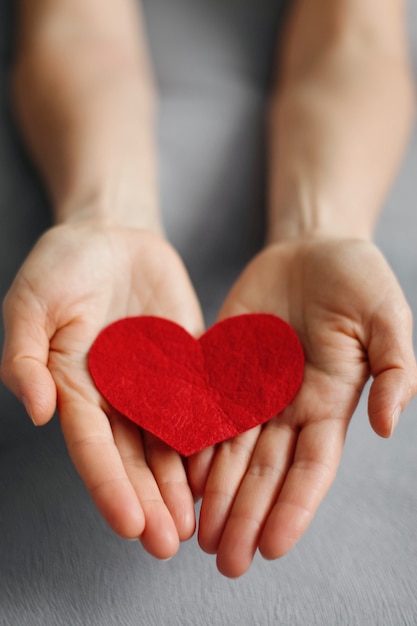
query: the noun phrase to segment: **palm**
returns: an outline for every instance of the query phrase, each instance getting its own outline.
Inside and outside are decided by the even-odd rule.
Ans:
[[[369,373],[377,375],[384,341],[393,339],[390,317],[392,310],[408,310],[397,283],[381,256],[372,245],[358,242],[283,243],[266,249],[246,269],[231,291],[221,312],[222,317],[248,312],[268,312],[286,319],[296,331],[303,345],[306,361],[303,384],[293,403],[269,423],[219,447],[218,452],[197,456],[190,465],[190,480],[197,492],[204,491],[199,536],[202,547],[210,552],[217,552],[220,570],[232,577],[247,570],[257,546],[267,558],[275,558],[290,549],[306,528],[334,477],[342,451],[347,427]],[[387,415],[380,412],[374,419],[374,428],[383,435],[388,435]],[[409,359],[415,369],[414,358],[409,354]],[[380,331],[386,327],[386,340]]]
[[[372,297],[367,284],[355,274],[357,268],[351,266],[353,255],[350,251],[344,259],[339,246],[329,246],[328,250],[323,250],[323,246],[306,245],[302,251],[299,246],[286,245],[265,251],[251,264],[232,291],[222,310],[222,316],[236,315],[240,312],[268,312],[284,318],[294,327],[301,341],[305,352],[306,366],[303,388],[296,401],[295,406],[301,403],[309,407],[312,419],[330,417],[340,414],[343,405],[343,415],[350,416],[369,373],[364,342],[365,330],[362,326],[363,307],[365,297]],[[372,308],[378,307],[378,301],[373,301]],[[297,413],[292,406],[291,412]]]
[[[183,267],[173,250],[165,241],[150,234],[122,229],[90,236],[85,249],[74,232],[74,241],[68,241],[68,247],[60,245],[61,256],[59,269],[47,284],[47,298],[54,317],[55,332],[50,342],[49,366],[59,389],[64,390],[66,380],[71,382],[68,390],[70,399],[74,394],[73,381],[78,381],[84,394],[97,398],[86,367],[86,355],[98,333],[108,324],[123,317],[148,314],[170,318],[185,326],[193,333],[201,332],[201,316],[195,296]],[[32,285],[33,291],[38,291],[37,285]]]
[[[96,336],[108,324],[121,317],[149,314],[171,318],[184,326],[192,333],[200,333],[202,329],[201,313],[184,267],[171,247],[159,237],[131,229],[102,229],[58,227],[42,238],[23,267],[8,297],[11,302],[19,300],[22,309],[33,312],[32,332],[36,337],[36,346],[42,345],[42,355],[37,355],[49,368],[40,368],[36,359],[21,354],[20,367],[31,368],[33,412],[38,414],[38,422],[45,422],[54,408],[56,393],[63,432],[71,457],[98,507],[113,528],[122,535],[132,537],[140,535],[146,548],[158,557],[171,556],[177,547],[178,539],[187,538],[194,530],[193,502],[180,457],[155,439],[142,433],[107,406],[93,385],[87,369],[87,354]],[[15,338],[23,334],[25,322],[14,316],[5,358]],[[36,408],[36,390],[41,390],[42,410]],[[18,374],[25,380],[29,371],[22,371]]]

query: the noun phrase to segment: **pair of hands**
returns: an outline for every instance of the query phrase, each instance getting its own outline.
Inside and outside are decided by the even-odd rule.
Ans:
[[[340,460],[348,425],[369,374],[374,378],[369,397],[369,417],[374,430],[381,436],[390,437],[400,412],[417,390],[417,371],[412,345],[412,323],[410,311],[397,281],[378,250],[370,242],[309,239],[271,245],[254,258],[233,287],[220,312],[220,318],[248,312],[268,312],[283,318],[293,326],[303,345],[306,361],[304,382],[294,401],[275,419],[214,448],[207,449],[184,462],[178,454],[110,409],[95,388],[87,371],[87,354],[98,333],[113,320],[132,315],[158,315],[175,321],[197,336],[205,330],[199,305],[185,269],[177,254],[163,238],[137,229],[91,224],[55,226],[40,239],[18,274],[4,302],[5,341],[1,373],[3,381],[23,402],[36,425],[47,423],[58,406],[63,433],[72,459],[100,512],[115,531],[126,538],[140,538],[147,551],[159,558],[170,558],[195,529],[194,500],[203,496],[199,525],[199,543],[206,552],[216,553],[219,571],[232,578],[246,572],[257,549],[268,559],[278,558],[292,548],[307,527],[333,479]]]

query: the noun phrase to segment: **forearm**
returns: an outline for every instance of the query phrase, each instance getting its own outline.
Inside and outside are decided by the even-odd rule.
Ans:
[[[89,219],[118,222],[153,229],[159,228],[154,139],[153,132],[154,98],[153,85],[140,17],[132,0],[111,0],[103,4],[96,0],[22,0],[20,7],[19,36],[13,75],[13,90],[16,113],[24,138],[49,190],[57,222]]]
[[[303,0],[298,3],[290,23],[270,113],[270,136],[269,241],[305,236],[369,237],[385,196],[392,182],[403,154],[413,117],[414,101],[404,36],[401,30],[400,9],[375,24],[357,0],[341,0],[333,5],[326,0],[310,3]],[[319,5],[335,13],[329,18],[317,18]],[[313,4],[316,15],[308,15],[309,7]],[[343,14],[343,6],[349,7]]]

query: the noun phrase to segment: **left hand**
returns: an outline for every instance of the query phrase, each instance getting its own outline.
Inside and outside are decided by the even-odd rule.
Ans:
[[[180,541],[188,539],[193,534],[195,526],[194,504],[181,457],[174,451],[113,410],[97,391],[87,368],[87,355],[98,333],[110,323],[127,316],[156,315],[175,320],[196,335],[201,334],[203,322],[197,299],[183,264],[175,251],[162,236],[142,229],[92,221],[55,226],[44,234],[26,259],[4,301],[5,342],[0,374],[4,383],[24,402],[34,422],[40,426],[50,420],[58,403],[61,425],[69,453],[96,506],[114,531],[126,538],[140,538],[145,549],[154,556],[163,559],[171,557],[178,549]]]
[[[218,446],[204,451],[189,460],[189,480],[196,496],[203,495],[198,542],[205,551],[217,554],[218,569],[227,576],[236,578],[249,568],[257,547],[266,559],[276,559],[291,549],[305,531],[333,480],[341,457],[348,425],[369,375],[374,378],[369,397],[369,418],[374,431],[385,438],[392,434],[399,414],[417,391],[417,370],[412,344],[412,316],[398,282],[381,254],[373,244],[358,240],[311,240],[278,243],[268,247],[250,263],[233,288],[221,311],[220,318],[250,312],[272,313],[288,321],[296,331],[304,348],[306,362],[303,384],[294,401],[280,414],[262,427],[258,427]]]

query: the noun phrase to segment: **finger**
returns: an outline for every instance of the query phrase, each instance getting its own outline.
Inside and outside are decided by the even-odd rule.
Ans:
[[[193,455],[187,459],[187,474],[190,487],[195,501],[199,500],[203,495],[206,486],[207,480],[214,456],[216,451],[216,447],[212,446]]]
[[[370,422],[376,433],[384,437],[388,437],[392,435],[401,413],[417,391],[417,368],[413,350],[412,333],[412,317],[410,309],[404,302],[404,306],[395,310],[389,309],[387,313],[376,316],[372,325],[368,353],[369,363],[374,380],[370,390],[368,405],[368,410]]]
[[[293,547],[308,527],[319,505],[334,479],[342,452],[345,439],[348,421],[343,419],[332,418],[310,423],[299,432],[294,458],[277,499],[267,519],[259,540],[259,550],[266,559],[275,559],[281,557]]]
[[[56,407],[56,386],[47,365],[49,354],[49,340],[52,329],[48,329],[46,316],[38,304],[18,298],[13,287],[4,300],[3,313],[5,336],[1,367],[1,378],[4,383],[24,404],[27,411],[33,422],[37,425],[42,425],[49,421],[53,415]]]
[[[190,538],[195,530],[195,516],[193,495],[190,489],[182,459],[177,452],[149,433],[144,433],[144,439],[147,461],[158,486],[162,499],[169,511],[175,524],[180,541],[184,541]]]
[[[125,467],[115,442],[108,418],[100,408],[91,402],[84,400],[79,394],[70,396],[62,391],[59,395],[59,410],[62,429],[70,456],[97,507],[112,529],[124,538],[137,538],[145,531],[145,514]]]
[[[259,537],[267,517],[281,488],[291,462],[297,437],[297,430],[287,424],[278,417],[266,424],[260,435],[250,463],[239,489],[222,534],[217,554],[217,566],[224,575],[234,578],[245,573],[250,566],[257,548]]]
[[[135,491],[137,498],[141,505],[145,519],[145,526],[140,538],[145,549],[154,556],[161,559],[171,558],[177,552],[179,545],[179,539],[174,521],[165,503],[155,478],[148,464],[141,433],[137,426],[128,420],[114,412],[110,418],[115,442],[128,478]]]
[[[200,514],[198,538],[201,548],[206,552],[213,554],[217,552],[221,537],[235,497],[245,473],[249,465],[253,450],[260,433],[260,427],[257,427],[221,444],[218,448],[211,467],[203,497]]]

